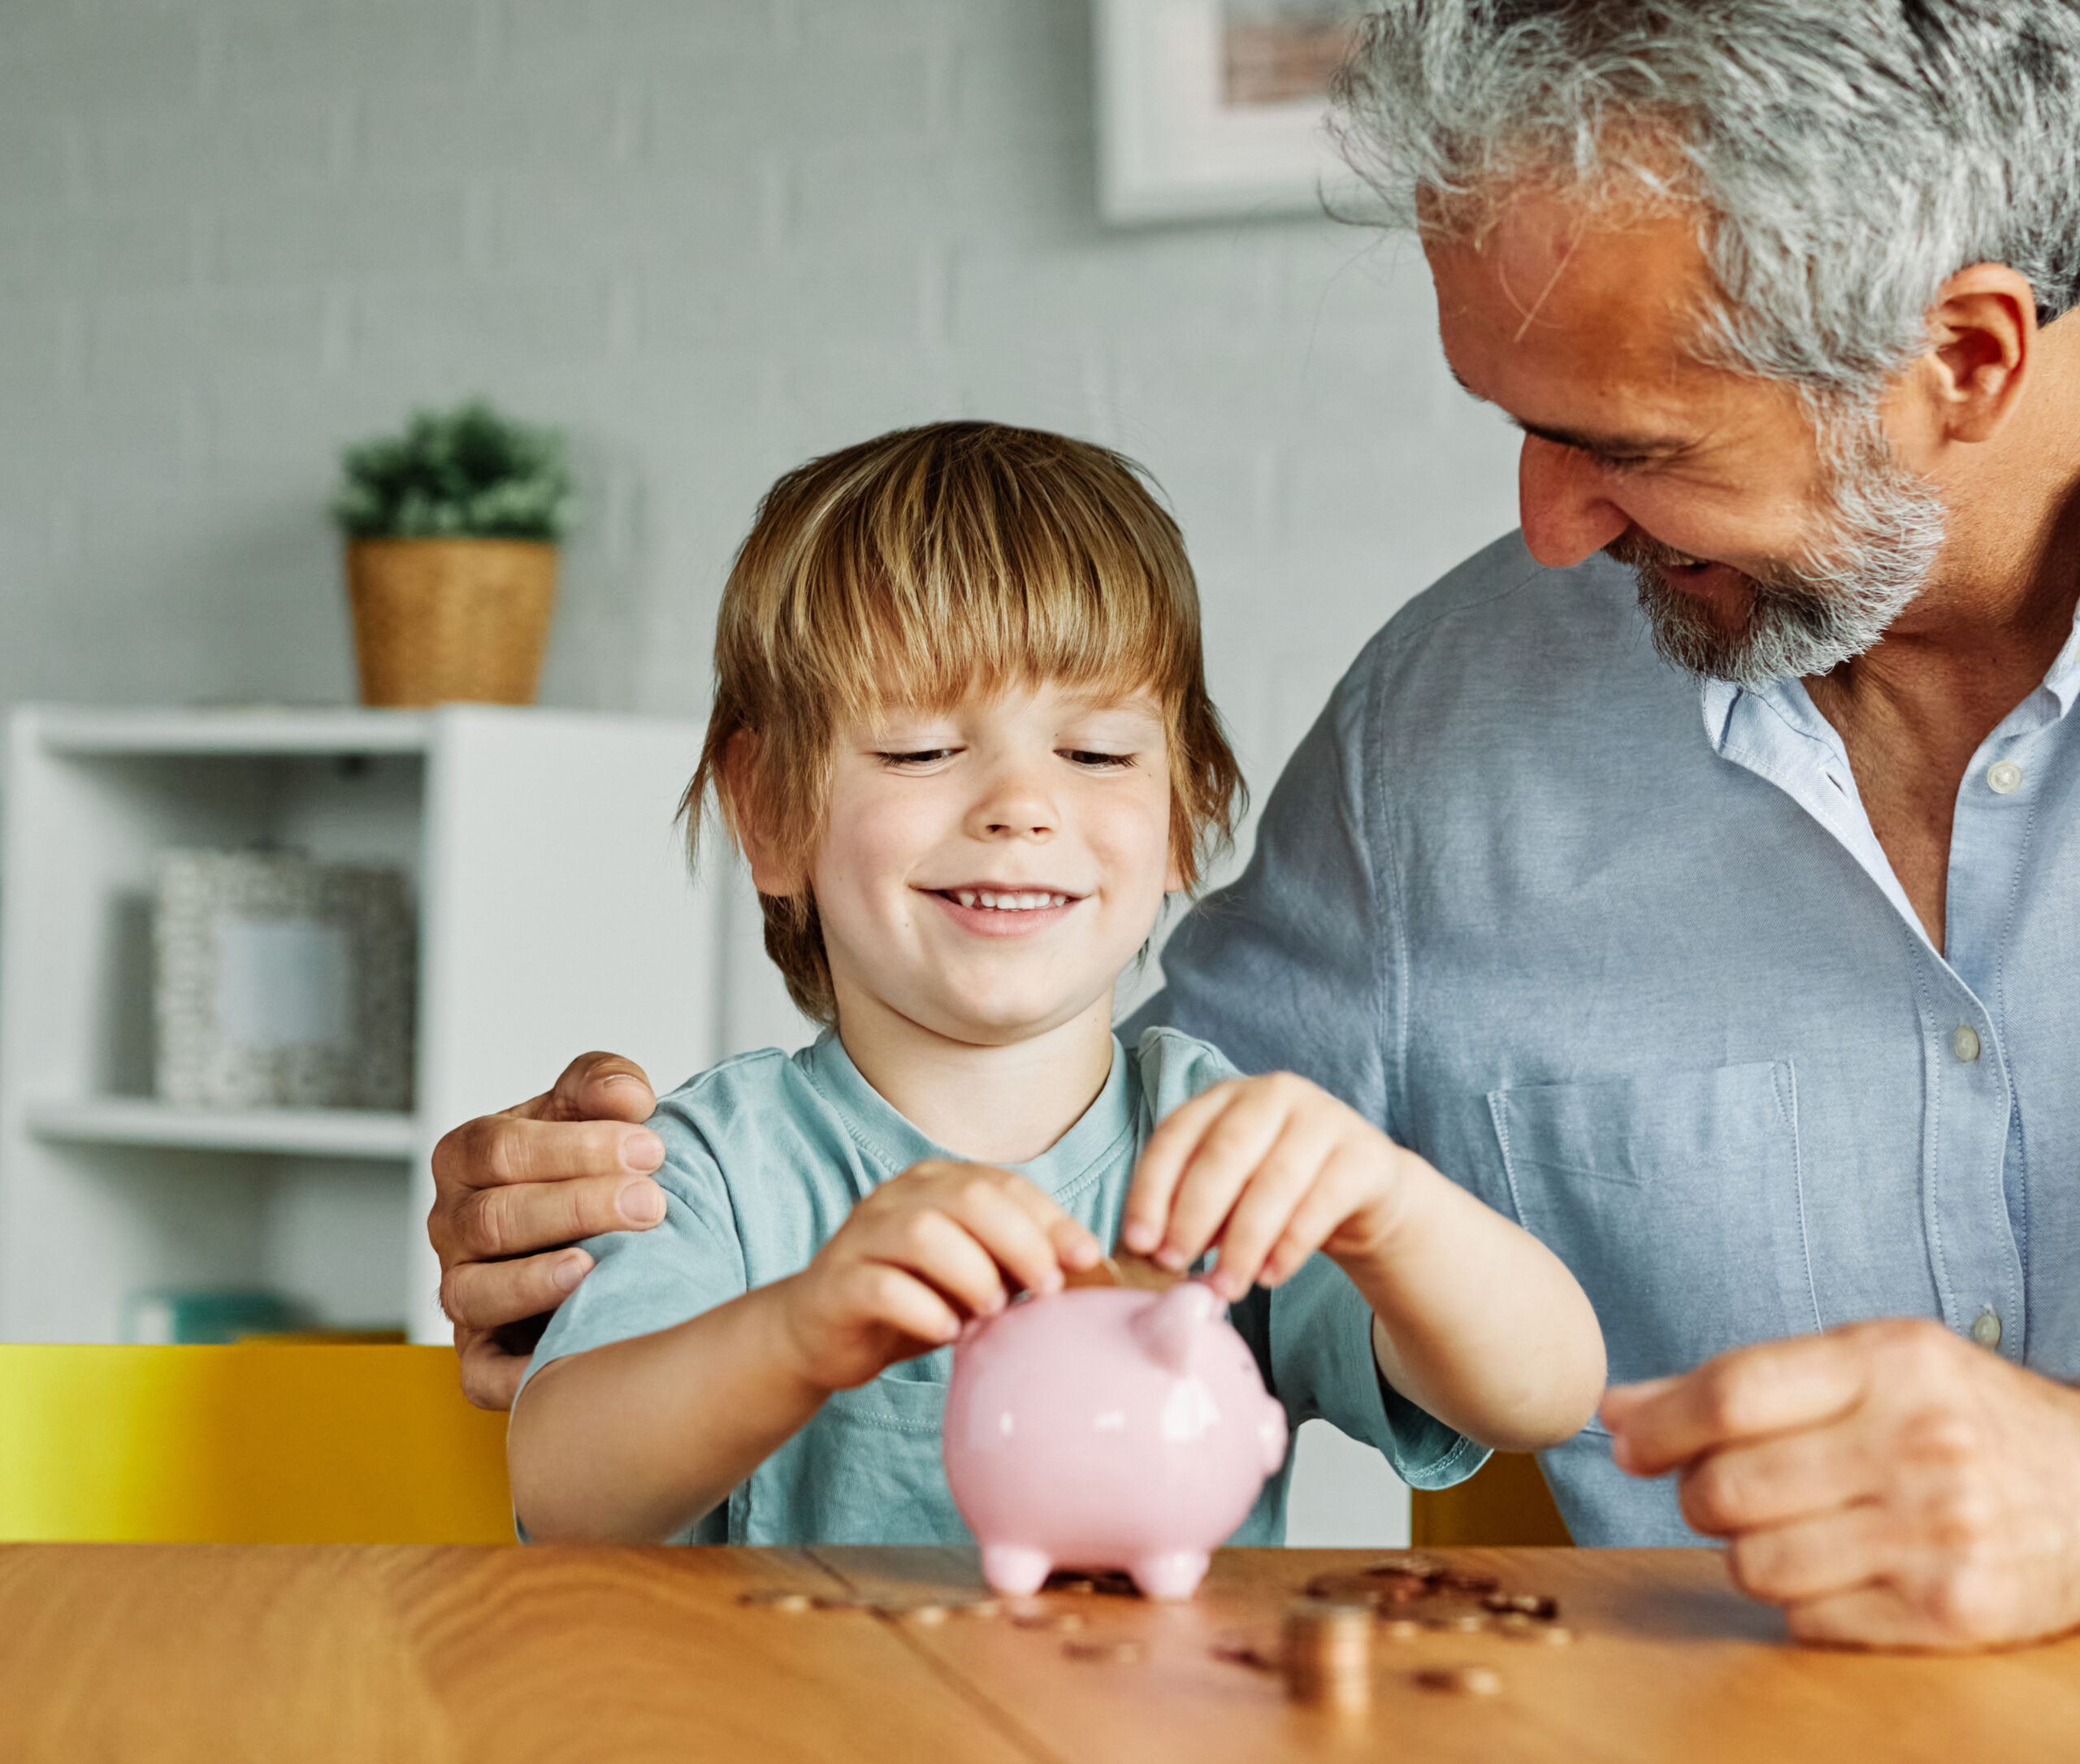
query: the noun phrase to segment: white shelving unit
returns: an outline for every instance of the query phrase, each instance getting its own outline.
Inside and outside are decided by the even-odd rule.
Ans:
[[[146,1289],[249,1285],[283,1290],[341,1327],[405,1322],[416,1339],[446,1339],[425,1234],[432,1144],[449,1125],[543,1090],[575,1050],[609,1046],[643,1061],[663,1089],[715,1058],[722,1013],[717,897],[690,878],[674,814],[700,739],[691,723],[455,705],[431,712],[20,710],[11,726],[4,897],[0,899],[0,1340],[118,1340],[126,1298]],[[414,878],[419,924],[416,1090],[411,1113],[175,1108],[153,1099],[149,899],[156,853],[174,847],[297,848],[317,859],[392,864]]]

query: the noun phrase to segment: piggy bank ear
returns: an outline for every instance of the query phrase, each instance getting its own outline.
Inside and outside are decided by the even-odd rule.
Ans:
[[[1191,1281],[1177,1285],[1135,1320],[1139,1336],[1154,1358],[1168,1370],[1181,1375],[1188,1370],[1195,1345],[1206,1325],[1216,1318],[1223,1306],[1216,1294],[1201,1281]]]

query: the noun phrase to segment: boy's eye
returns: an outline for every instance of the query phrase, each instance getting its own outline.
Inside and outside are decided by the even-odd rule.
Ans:
[[[1113,753],[1071,748],[1057,750],[1060,756],[1076,765],[1092,769],[1122,769],[1129,768],[1136,762],[1131,753]]]
[[[885,764],[891,765],[922,765],[937,762],[951,756],[957,750],[946,748],[920,750],[877,752],[875,756]]]

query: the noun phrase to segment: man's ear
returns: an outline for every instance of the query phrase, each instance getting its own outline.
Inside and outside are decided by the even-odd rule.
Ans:
[[[759,894],[782,897],[800,892],[806,882],[799,869],[778,862],[776,844],[766,821],[765,800],[757,787],[758,743],[755,732],[741,730],[730,737],[724,753],[722,786],[729,798],[731,824]]]
[[[1945,439],[1966,443],[1991,440],[2019,405],[2033,366],[2037,338],[2035,297],[2028,280],[2005,264],[1981,263],[1962,270],[1946,281],[1929,314],[1930,345],[1920,377],[1924,394],[1933,401],[1935,421]]]

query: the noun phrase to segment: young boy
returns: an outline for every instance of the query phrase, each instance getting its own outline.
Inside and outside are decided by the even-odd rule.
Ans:
[[[1550,1252],[1318,1088],[1289,1074],[1241,1079],[1211,1047],[1163,1029],[1124,1049],[1111,1032],[1115,982],[1229,826],[1241,781],[1203,685],[1196,591],[1179,534],[1127,462],[1099,447],[996,425],[950,423],[890,435],[812,462],[774,486],[734,564],[717,623],[716,703],[686,810],[696,832],[708,791],[747,856],[766,917],[766,946],[799,1006],[827,1028],[811,1047],[736,1057],[691,1079],[660,1105],[667,1216],[655,1229],[588,1242],[597,1265],[550,1322],[513,1414],[509,1449],[517,1515],[534,1539],[748,1543],[965,1541],[941,1470],[938,1431],[952,1341],[964,1320],[1058,1288],[1116,1241],[1180,1270],[1218,1250],[1211,1279],[1294,1424],[1317,1415],[1379,1447],[1412,1485],[1442,1487],[1472,1473],[1489,1445],[1524,1450],[1559,1441],[1588,1419],[1604,1380],[1601,1337],[1582,1291]],[[1272,1479],[1236,1541],[1282,1541],[1285,1473]]]

